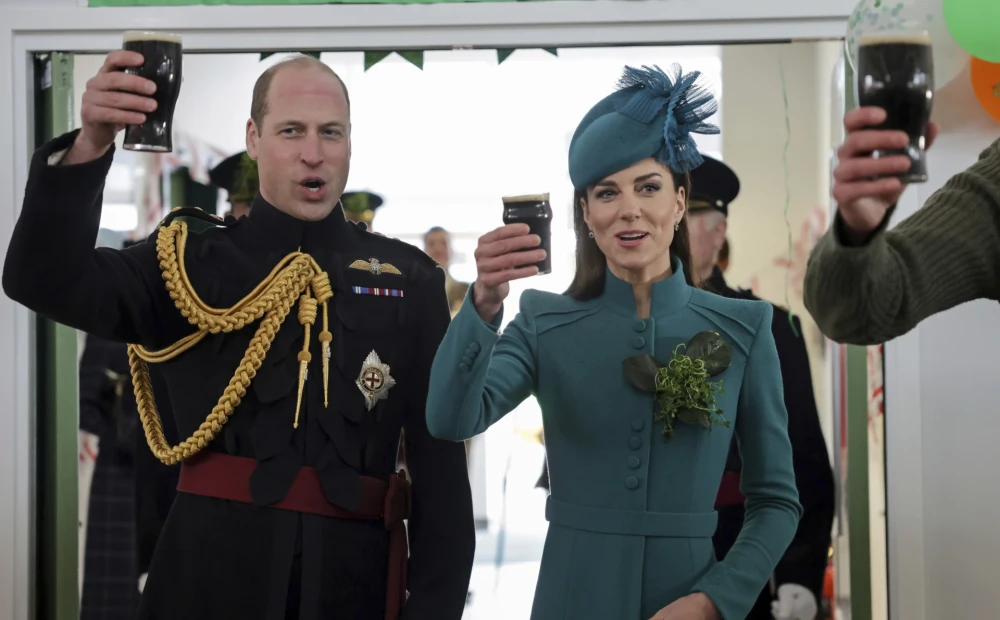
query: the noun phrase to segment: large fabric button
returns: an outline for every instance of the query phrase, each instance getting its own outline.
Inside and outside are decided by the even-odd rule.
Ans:
[[[627,461],[627,466],[631,469],[638,469],[641,464],[640,458],[634,456],[629,458]]]
[[[637,320],[633,327],[636,332],[641,332],[645,331],[646,327],[647,327],[646,322],[642,320]]]
[[[642,349],[645,345],[646,342],[644,338],[640,336],[636,336],[632,341],[632,346],[637,349]]]
[[[467,366],[471,366],[472,362],[472,360],[469,356],[465,356],[461,359],[461,363]]]
[[[630,449],[634,451],[639,450],[642,446],[642,439],[639,437],[630,437],[628,444]]]
[[[471,368],[470,367],[470,366],[462,362],[459,366],[460,370],[464,372],[469,372]]]
[[[629,477],[625,479],[625,484],[628,489],[632,490],[636,489],[639,485],[639,480],[635,477]]]
[[[481,346],[478,342],[474,342],[470,344],[469,348],[473,353],[477,353],[481,351]]]
[[[637,432],[643,430],[644,426],[644,422],[641,418],[637,418],[632,421],[631,426],[632,430]]]

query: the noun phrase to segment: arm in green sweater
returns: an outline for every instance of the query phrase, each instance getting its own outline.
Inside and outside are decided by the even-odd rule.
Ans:
[[[841,223],[838,216],[812,252],[805,277],[804,303],[823,333],[837,342],[852,344],[879,344],[908,332],[927,317],[977,298],[1000,299],[1000,143],[999,139],[982,153],[978,162],[952,178],[928,199],[921,209],[887,233],[879,231],[868,244],[858,247],[845,246],[840,231]]]

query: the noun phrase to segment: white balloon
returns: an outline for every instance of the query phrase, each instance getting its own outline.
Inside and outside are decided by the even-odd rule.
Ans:
[[[879,32],[895,32],[899,33],[925,31],[929,34],[933,44],[934,86],[936,91],[956,78],[970,60],[969,54],[957,44],[948,29],[943,14],[943,0],[861,0],[849,20],[845,43],[849,62],[855,69],[858,43],[863,35]]]

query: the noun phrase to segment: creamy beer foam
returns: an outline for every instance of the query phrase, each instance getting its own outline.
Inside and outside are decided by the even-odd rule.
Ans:
[[[862,35],[858,46],[877,45],[913,45],[932,46],[932,41],[930,36],[927,32],[904,33],[881,32]]]
[[[160,42],[173,43],[179,45],[183,44],[181,36],[169,33],[165,33],[148,31],[128,31],[123,36],[123,43],[148,42]]]
[[[550,193],[545,193],[543,194],[525,195],[509,197],[503,197],[502,200],[504,204],[525,202],[545,202],[549,201]]]

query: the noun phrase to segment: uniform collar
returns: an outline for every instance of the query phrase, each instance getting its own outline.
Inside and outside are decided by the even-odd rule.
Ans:
[[[307,253],[311,253],[330,248],[341,249],[349,242],[352,224],[346,220],[342,206],[339,202],[330,214],[322,220],[313,222],[300,220],[279,210],[258,194],[254,201],[243,227],[252,244],[262,249],[279,251],[288,253],[300,250]]]
[[[687,284],[680,259],[672,258],[672,276],[652,284],[650,313],[652,317],[662,317],[678,311],[687,305],[692,293],[692,287]],[[632,285],[614,276],[610,269],[606,267],[605,287],[601,299],[605,305],[621,314],[625,314],[631,317],[636,317],[637,313]]]

